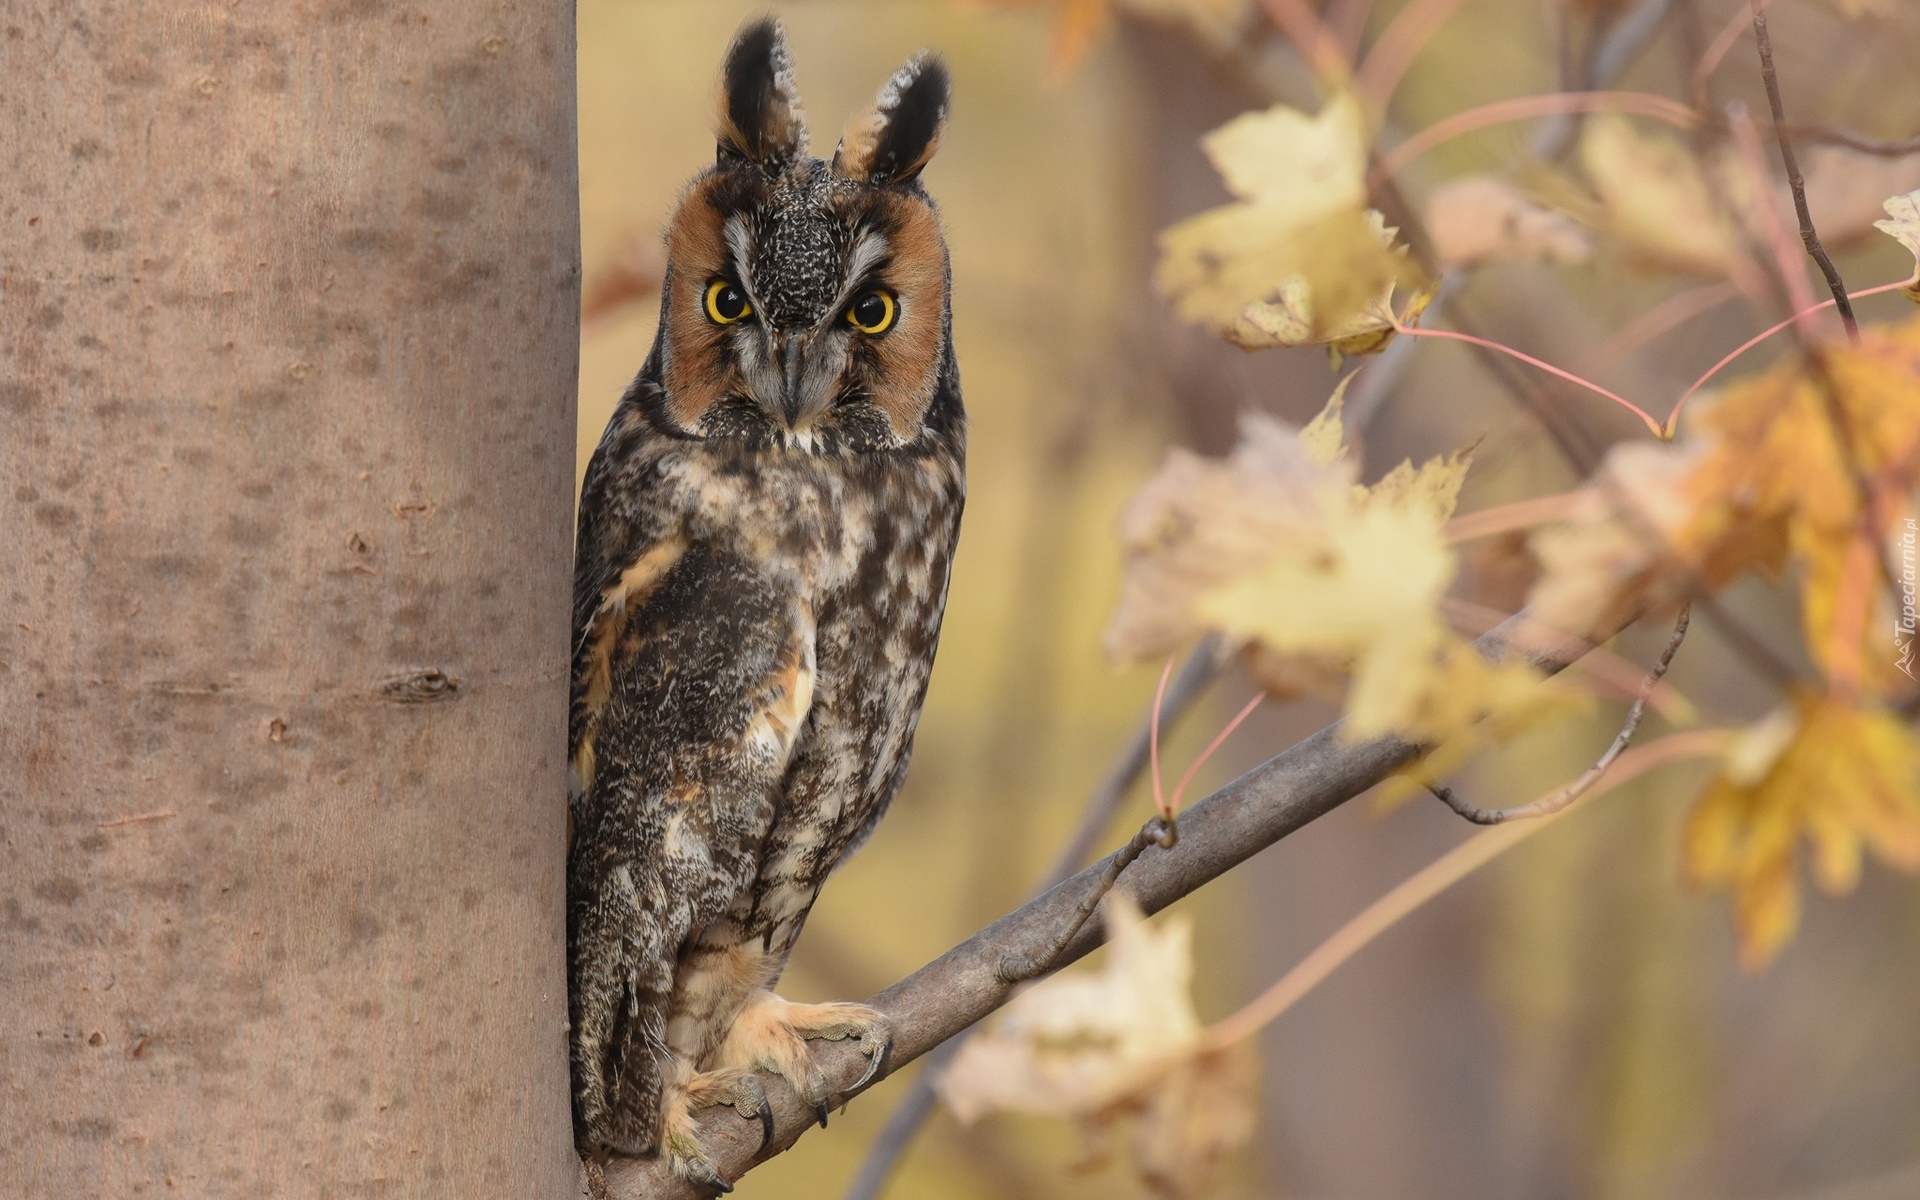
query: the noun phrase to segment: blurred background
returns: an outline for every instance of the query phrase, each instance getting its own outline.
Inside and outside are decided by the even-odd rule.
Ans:
[[[586,298],[579,427],[580,467],[655,334],[661,228],[683,184],[713,158],[711,90],[722,50],[740,21],[771,8],[786,20],[817,153],[829,154],[842,122],[913,51],[944,53],[956,81],[952,123],[925,180],[945,219],[953,257],[955,331],[970,416],[970,495],[942,646],[907,786],[873,840],[824,892],[781,990],[799,1000],[869,996],[1019,903],[1046,871],[1151,698],[1157,667],[1113,667],[1099,651],[1121,572],[1115,517],[1172,445],[1223,453],[1242,411],[1267,410],[1299,423],[1321,408],[1335,381],[1320,350],[1244,352],[1174,320],[1150,287],[1158,231],[1226,198],[1196,139],[1237,113],[1281,101],[1317,109],[1311,78],[1282,39],[1237,3],[1186,4],[1240,15],[1230,39],[1177,18],[1181,4],[1088,2],[579,0],[580,140]],[[1920,887],[1876,869],[1849,899],[1811,899],[1801,936],[1764,974],[1739,970],[1724,898],[1681,886],[1675,832],[1698,779],[1680,769],[1629,786],[1531,842],[1398,925],[1265,1032],[1260,1133],[1226,1170],[1218,1195],[1318,1200],[1626,1198],[1712,1200],[1882,1200],[1920,1196]],[[1177,907],[1195,923],[1199,1008],[1208,1021],[1234,1010],[1381,893],[1468,836],[1470,828],[1429,799],[1392,810],[1354,802]],[[1694,64],[1747,0],[1664,4],[1467,0],[1428,43],[1397,95],[1393,120],[1410,130],[1480,102],[1561,88],[1570,62],[1644,7],[1664,14],[1617,85],[1688,98]],[[1600,448],[1634,428],[1581,394],[1527,380],[1563,425],[1554,436],[1514,396],[1515,380],[1456,347],[1425,344],[1365,429],[1366,475],[1482,439],[1461,511],[1567,488],[1586,472],[1553,450],[1554,438]],[[1920,129],[1920,37],[1909,1],[1781,0],[1772,11],[1790,106],[1887,137]],[[1124,1163],[1083,1171],[1075,1133],[1048,1121],[996,1117],[968,1129],[937,1113],[889,1186],[894,1200],[1137,1195]],[[1478,272],[1457,302],[1485,330],[1551,361],[1575,364],[1687,284],[1602,257],[1579,270],[1513,265]],[[1578,773],[1618,729],[1620,706],[1607,704],[1485,757],[1456,782],[1485,807],[1521,803]],[[913,1070],[856,1101],[843,1119],[741,1182],[740,1197],[839,1197]],[[1597,380],[1632,394],[1667,398],[1766,320],[1736,302],[1629,356],[1590,362]],[[1671,679],[1715,721],[1750,722],[1778,701],[1757,654],[1701,620]],[[1330,704],[1265,706],[1207,769],[1196,796],[1331,720]],[[1530,134],[1524,123],[1449,142],[1405,176],[1412,195],[1458,174],[1511,162]],[[1800,652],[1790,599],[1746,584],[1724,602],[1744,630],[1789,658]],[[1176,773],[1253,692],[1230,670],[1172,736],[1167,759]],[[1493,548],[1468,566],[1473,600],[1510,612],[1525,589],[1525,565]],[[1854,287],[1904,275],[1899,249],[1839,236]],[[1920,158],[1864,164],[1862,231],[1882,196],[1920,185]],[[1747,37],[1716,76],[1717,96],[1766,110]],[[1327,0],[1328,20],[1354,38],[1373,36],[1403,5]],[[1119,845],[1151,810],[1139,786],[1101,845]],[[1665,641],[1665,629],[1630,632],[1614,649],[1644,664]],[[1866,318],[1900,316],[1898,296],[1864,306]]]

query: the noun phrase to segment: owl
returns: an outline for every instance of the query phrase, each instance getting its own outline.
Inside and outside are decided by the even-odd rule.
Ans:
[[[943,131],[950,85],[943,65],[928,54],[909,60],[850,123],[831,161],[811,157],[782,29],[771,18],[745,27],[729,49],[720,78],[717,161],[689,185],[669,222],[659,333],[649,357],[617,405],[586,471],[579,511],[573,625],[568,913],[572,1065],[577,1141],[588,1156],[667,1154],[680,1176],[726,1190],[695,1134],[698,1110],[723,1104],[770,1122],[754,1071],[778,1073],[825,1118],[832,1097],[807,1043],[857,1038],[876,1073],[889,1045],[886,1022],[862,1004],[792,1004],[771,991],[827,876],[873,829],[903,779],[934,655],[964,498],[964,410],[951,340],[949,259],[936,210],[919,179]]]

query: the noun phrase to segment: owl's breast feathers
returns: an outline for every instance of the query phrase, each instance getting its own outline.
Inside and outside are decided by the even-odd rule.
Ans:
[[[611,427],[586,481],[576,593],[571,756],[576,780],[575,829],[603,822],[609,810],[674,803],[634,777],[654,774],[658,764],[717,754],[766,755],[777,776],[764,826],[740,831],[754,868],[728,913],[743,938],[787,942],[825,876],[869,831],[901,781],[936,645],[963,495],[958,445],[936,438],[907,453],[837,457],[662,437],[647,430],[645,416],[631,409]],[[708,700],[737,700],[724,721]],[[765,639],[769,625],[789,631],[785,639]]]

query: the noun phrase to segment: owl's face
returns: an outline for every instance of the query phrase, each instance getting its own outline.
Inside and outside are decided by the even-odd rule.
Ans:
[[[810,157],[784,38],[771,18],[744,28],[728,54],[719,89],[719,145],[716,165],[693,182],[670,222],[660,341],[664,417],[686,435],[786,447],[813,454],[905,447],[920,437],[940,384],[949,333],[947,252],[936,213],[917,177],[937,145],[947,106],[948,78],[939,60],[924,55],[909,61],[851,123],[831,162]]]

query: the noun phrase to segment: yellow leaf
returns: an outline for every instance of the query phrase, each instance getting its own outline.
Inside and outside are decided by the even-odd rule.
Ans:
[[[1128,1125],[1137,1169],[1157,1194],[1177,1196],[1197,1195],[1224,1154],[1244,1143],[1252,1133],[1251,1079],[1244,1054],[1209,1046],[1191,1000],[1191,929],[1184,920],[1168,917],[1152,928],[1126,893],[1115,890],[1101,909],[1111,937],[1103,972],[1069,971],[1044,980],[1016,996],[988,1026],[967,1041],[937,1087],[955,1117],[967,1124],[991,1112],[1012,1111],[1078,1119],[1092,1138],[1119,1124]]]
[[[1449,456],[1435,457],[1416,469],[1409,461],[1403,461],[1378,482],[1359,491],[1362,503],[1418,509],[1442,523],[1453,515],[1470,463],[1469,452],[1462,451]]]
[[[1361,208],[1366,196],[1365,177],[1368,131],[1360,103],[1350,92],[1331,98],[1316,117],[1284,105],[1239,116],[1204,137],[1202,147],[1230,191],[1240,199],[1263,202],[1276,218],[1296,224],[1335,210]]]
[[[1629,441],[1613,448],[1567,520],[1535,530],[1527,543],[1542,572],[1529,593],[1526,606],[1533,619],[1554,630],[1581,636],[1609,633],[1638,611],[1676,604],[1686,593],[1685,581],[1698,569],[1679,545],[1679,534],[1695,511],[1684,488],[1709,449],[1706,441],[1695,439],[1680,445]]]
[[[1285,686],[1324,673],[1327,663],[1350,662],[1353,677],[1348,694],[1346,733],[1357,738],[1395,730],[1420,741],[1440,741],[1462,734],[1480,720],[1538,701],[1539,674],[1526,664],[1490,664],[1439,620],[1437,604],[1454,574],[1455,558],[1439,538],[1439,526],[1452,506],[1452,493],[1439,479],[1454,474],[1442,459],[1417,472],[1405,471],[1408,480],[1426,476],[1431,487],[1407,489],[1376,504],[1363,492],[1327,507],[1324,542],[1301,553],[1279,553],[1263,569],[1239,576],[1201,597],[1196,609],[1204,622],[1261,651],[1251,664],[1267,686]]]
[[[1263,565],[1273,554],[1320,547],[1327,541],[1320,514],[1323,495],[1344,493],[1353,483],[1355,467],[1345,460],[1320,461],[1296,431],[1263,414],[1244,419],[1241,439],[1227,460],[1209,460],[1180,449],[1171,453],[1158,473],[1143,486],[1122,514],[1120,531],[1125,570],[1120,601],[1106,636],[1107,653],[1120,660],[1155,659],[1172,652],[1205,628],[1193,609],[1196,598],[1218,585]],[[1325,454],[1324,425],[1314,441]]]
[[[1886,200],[1883,206],[1889,217],[1875,222],[1875,227],[1893,237],[1920,261],[1920,191],[1916,190]],[[1909,298],[1920,304],[1920,262],[1916,261],[1916,280],[1905,290]]]
[[[1129,557],[1121,604],[1107,638],[1115,657],[1159,657],[1203,629],[1217,630],[1246,650],[1247,664],[1270,696],[1332,691],[1349,674],[1347,733],[1360,737],[1392,729],[1426,742],[1455,737],[1487,717],[1504,718],[1520,708],[1543,713],[1538,674],[1526,664],[1489,665],[1440,619],[1438,603],[1455,575],[1456,559],[1440,530],[1452,512],[1468,465],[1465,453],[1400,466],[1371,488],[1357,486],[1341,440],[1340,395],[1338,391],[1321,415],[1297,434],[1264,417],[1251,418],[1230,459],[1212,463],[1178,451],[1136,497],[1123,518],[1123,541]]]
[[[1487,175],[1456,180],[1436,189],[1428,203],[1426,221],[1439,260],[1449,266],[1472,266],[1491,261],[1534,261],[1579,265],[1592,257],[1592,241],[1584,228],[1568,214],[1537,204],[1508,183]]]
[[[1390,295],[1383,297],[1380,304],[1364,310],[1353,331],[1344,335],[1331,337],[1327,343],[1331,370],[1339,371],[1345,356],[1364,356],[1382,352],[1398,333],[1394,323],[1389,319],[1391,299]],[[1439,281],[1432,281],[1415,290],[1406,303],[1398,319],[1400,327],[1417,327],[1421,315],[1439,292]]]
[[[1628,118],[1615,114],[1601,114],[1588,119],[1581,143],[1581,163],[1603,202],[1608,230],[1634,258],[1658,266],[1704,275],[1723,275],[1739,271],[1745,262],[1737,230],[1716,209],[1704,171],[1691,151],[1676,138],[1662,133],[1645,133]]]
[[[1920,870],[1920,749],[1899,719],[1881,709],[1844,703],[1819,693],[1797,695],[1791,708],[1766,719],[1730,744],[1720,769],[1689,813],[1682,849],[1686,871],[1696,883],[1732,887],[1744,962],[1755,968],[1768,962],[1793,934],[1800,912],[1796,866],[1802,841],[1811,851],[1815,879],[1828,893],[1843,894],[1857,885],[1863,850],[1904,871]]]
[[[1342,415],[1345,393],[1354,376],[1350,375],[1341,379],[1322,411],[1299,432],[1299,442],[1313,462],[1330,467],[1341,462],[1346,456]]]
[[[1331,99],[1316,118],[1284,106],[1244,115],[1208,135],[1202,145],[1238,202],[1204,212],[1165,231],[1157,280],[1183,317],[1209,326],[1248,347],[1312,344],[1376,334],[1392,325],[1385,315],[1393,286],[1409,271],[1380,215],[1364,208],[1367,131],[1358,101],[1344,93]]]

